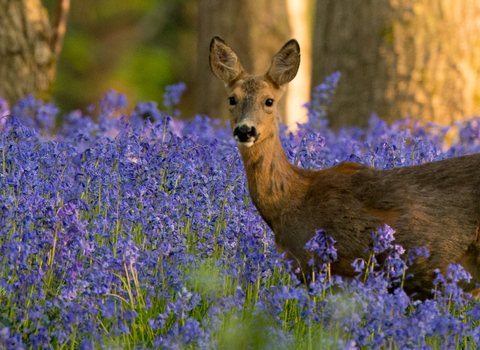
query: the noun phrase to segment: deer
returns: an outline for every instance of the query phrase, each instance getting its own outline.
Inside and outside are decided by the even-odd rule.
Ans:
[[[462,282],[463,291],[477,292],[475,283],[480,283],[480,154],[460,156],[418,165],[381,170],[363,164],[344,161],[332,167],[320,170],[303,169],[290,163],[280,141],[277,105],[289,82],[296,76],[300,63],[300,48],[297,40],[291,39],[274,55],[268,71],[263,75],[251,75],[245,72],[235,52],[219,37],[214,37],[210,43],[209,63],[213,74],[225,83],[227,90],[231,129],[244,165],[249,195],[263,220],[273,232],[276,246],[280,254],[293,263],[292,269],[301,270],[305,277],[312,270],[308,263],[312,256],[304,247],[318,229],[322,229],[336,241],[337,261],[331,264],[331,274],[353,279],[357,274],[351,265],[356,258],[367,258],[365,250],[372,242],[372,233],[386,222],[395,232],[395,243],[402,245],[406,250],[426,246],[431,256],[418,258],[408,271],[414,275],[405,281],[404,290],[419,299],[430,298],[437,267],[445,275],[449,263],[458,263],[473,276],[470,282]]]

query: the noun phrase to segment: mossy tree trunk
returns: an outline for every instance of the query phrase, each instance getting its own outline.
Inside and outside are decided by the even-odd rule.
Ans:
[[[12,105],[29,93],[40,99],[49,99],[51,95],[51,88],[55,78],[56,61],[61,48],[65,30],[66,18],[69,8],[69,0],[59,0],[56,22],[54,26],[50,25],[48,15],[40,0],[0,0],[0,96]]]
[[[370,1],[338,0],[317,0],[316,21],[313,38],[313,86],[322,82],[325,76],[337,70],[342,74],[334,99],[329,109],[331,126],[352,125],[365,126],[372,111],[376,112],[384,119],[390,122],[411,115],[414,119],[442,124],[448,124],[480,112],[480,3],[476,0],[374,0]]]
[[[222,82],[215,77],[210,70],[208,62],[209,45],[211,40],[214,36],[220,36],[238,55],[242,65],[249,74],[264,74],[268,69],[274,54],[291,38],[287,9],[286,0],[249,0],[235,1],[213,0],[199,0],[198,17],[197,68],[196,81],[197,111],[212,118],[228,119],[227,99],[226,90]],[[285,98],[279,112],[284,115]]]

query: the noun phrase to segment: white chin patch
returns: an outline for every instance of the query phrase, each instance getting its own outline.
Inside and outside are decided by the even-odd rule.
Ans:
[[[252,146],[254,143],[253,141],[243,142],[237,141],[237,146],[241,147],[239,146],[247,147],[247,148]]]

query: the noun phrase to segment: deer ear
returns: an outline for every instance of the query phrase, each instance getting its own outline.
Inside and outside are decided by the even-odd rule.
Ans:
[[[291,39],[293,40],[288,41],[273,58],[270,68],[266,74],[273,82],[279,86],[281,86],[291,81],[296,76],[300,63],[300,48],[298,43],[295,39]]]
[[[222,39],[218,37],[214,37],[211,42],[210,47],[209,63],[212,71],[217,77],[223,81],[228,84],[238,77],[243,71],[243,69],[236,55],[232,49],[226,45],[226,44]]]

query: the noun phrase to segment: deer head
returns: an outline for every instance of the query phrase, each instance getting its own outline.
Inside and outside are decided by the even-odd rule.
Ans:
[[[229,93],[228,97],[230,114],[231,127],[239,148],[253,146],[260,143],[273,132],[277,133],[278,126],[276,120],[276,105],[285,90],[287,84],[296,76],[300,62],[300,50],[297,40],[289,40],[273,58],[270,68],[263,76],[253,76],[246,73],[234,51],[219,37],[214,37],[211,42],[209,59],[212,72],[224,82]]]

